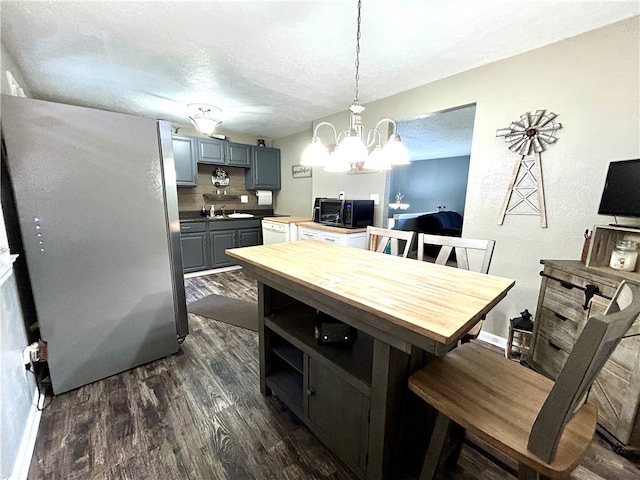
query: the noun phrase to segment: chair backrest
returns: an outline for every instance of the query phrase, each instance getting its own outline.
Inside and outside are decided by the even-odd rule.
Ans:
[[[605,314],[597,314],[590,317],[585,326],[539,413],[535,421],[528,440],[528,449],[546,462],[552,461],[559,440],[565,426],[585,399],[591,385],[624,335],[629,329],[640,314],[640,288],[636,285],[622,282],[615,294]]]
[[[412,246],[415,232],[409,231],[402,231],[369,226],[367,227],[366,248],[368,250],[375,251],[380,253],[384,253],[389,245],[391,255],[400,255],[400,241],[404,241],[404,248],[401,255],[407,257]]]
[[[457,237],[453,237],[420,233],[418,236],[417,260],[424,260],[424,245],[430,245],[441,246],[435,260],[436,264],[446,265],[452,254],[455,250],[455,256],[458,268],[469,270],[470,269],[467,250],[480,250],[484,251],[484,255],[479,273],[488,273],[492,257],[495,244],[494,240],[473,239]]]

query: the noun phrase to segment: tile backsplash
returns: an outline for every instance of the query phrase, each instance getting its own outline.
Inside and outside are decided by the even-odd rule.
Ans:
[[[273,210],[273,205],[259,205],[255,190],[246,190],[244,186],[245,182],[245,168],[198,164],[197,187],[177,187],[179,211],[199,211],[204,204],[208,210],[212,204],[216,205],[216,210],[225,205],[228,212],[235,210],[241,212],[245,210]],[[225,187],[216,187],[212,182],[212,174],[218,167],[226,170],[229,180],[229,185]],[[215,198],[219,196],[220,198],[213,201],[203,197],[204,193]],[[246,195],[249,203],[241,203],[241,195]]]

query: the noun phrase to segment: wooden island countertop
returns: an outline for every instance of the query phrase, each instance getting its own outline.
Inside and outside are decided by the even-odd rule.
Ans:
[[[311,240],[226,250],[247,272],[262,281],[274,276],[281,277],[281,281],[299,285],[326,296],[348,308],[362,310],[362,322],[370,321],[372,327],[395,335],[418,346],[427,346],[416,337],[424,337],[447,346],[456,341],[500,301],[514,284],[514,280],[424,262]]]

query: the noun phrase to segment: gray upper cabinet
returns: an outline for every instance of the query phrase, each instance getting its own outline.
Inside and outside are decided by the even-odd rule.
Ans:
[[[227,165],[231,166],[244,167],[250,167],[251,146],[249,145],[234,143],[229,141],[228,148]]]
[[[176,186],[182,186],[195,187],[197,184],[197,170],[196,147],[196,139],[191,137],[179,136],[173,136],[172,141],[176,175]]]
[[[197,138],[197,162],[205,164],[225,165],[227,154],[227,142],[222,140],[210,138]]]
[[[251,147],[251,161],[250,168],[245,171],[245,188],[250,189],[280,190],[281,186],[280,169],[280,150],[271,148],[261,147]]]

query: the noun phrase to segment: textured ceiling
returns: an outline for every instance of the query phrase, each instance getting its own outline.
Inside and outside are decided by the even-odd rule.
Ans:
[[[475,113],[475,105],[471,105],[439,112],[432,113],[418,118],[397,120],[397,129],[401,134],[402,141],[410,152],[410,161],[445,158],[470,155]]]
[[[178,126],[188,124],[186,104],[207,103],[222,107],[220,131],[232,137],[234,132],[266,138],[276,138],[308,129],[314,119],[345,110],[353,100],[356,16],[356,1],[288,1],[126,2],[0,1],[2,42],[26,77],[31,94],[36,98],[167,119]],[[360,101],[366,103],[639,14],[640,1],[564,1],[468,0],[396,1],[364,0],[362,10]]]

